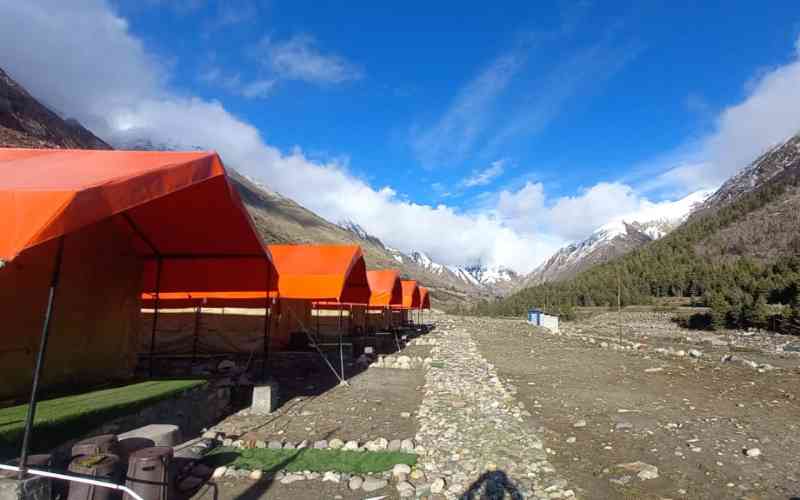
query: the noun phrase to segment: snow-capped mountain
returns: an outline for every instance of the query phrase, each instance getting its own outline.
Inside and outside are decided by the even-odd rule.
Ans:
[[[561,248],[541,265],[523,279],[523,286],[530,286],[550,281],[560,281],[574,276],[581,271],[597,264],[609,261],[654,240],[661,238],[679,225],[713,193],[708,190],[698,191],[672,203],[652,204],[634,216],[639,220],[630,220],[618,219],[602,226],[594,231],[588,238]]]
[[[379,245],[386,250],[400,267],[413,266],[448,283],[457,283],[464,287],[478,291],[484,294],[503,294],[512,289],[518,284],[521,277],[511,269],[496,266],[490,267],[478,264],[466,266],[445,265],[436,261],[423,251],[413,250],[407,253],[383,244],[381,240],[367,232],[363,227],[352,221],[341,221],[338,226],[357,236],[361,240],[372,242]]]

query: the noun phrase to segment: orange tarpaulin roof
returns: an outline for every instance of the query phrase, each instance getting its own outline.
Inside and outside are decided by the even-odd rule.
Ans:
[[[0,149],[0,248],[0,260],[11,261],[25,250],[111,217],[136,236],[134,251],[145,261],[143,291],[153,291],[156,287],[156,257],[161,256],[161,291],[265,289],[267,281],[276,281],[274,269],[258,235],[236,192],[229,183],[220,158],[214,152],[176,152],[18,149]],[[260,272],[234,272],[223,264],[239,258],[248,258],[260,268]]]
[[[420,291],[416,280],[401,280],[402,294],[402,304],[401,309],[414,309],[420,307]]]
[[[428,288],[419,286],[420,294],[420,308],[425,309],[430,309],[430,298]]]
[[[367,272],[367,276],[371,293],[369,301],[369,306],[379,306],[402,305],[402,288],[399,276],[399,271],[395,270],[376,270]]]
[[[346,303],[366,304],[369,300],[370,292],[365,265],[361,248],[356,245],[267,245],[279,276],[278,286],[280,298],[331,301]]]

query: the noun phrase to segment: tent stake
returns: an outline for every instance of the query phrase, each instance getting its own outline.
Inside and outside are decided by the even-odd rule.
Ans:
[[[149,377],[152,378],[154,369],[155,343],[159,311],[160,301],[161,272],[162,270],[162,260],[161,256],[157,256],[156,279],[156,286],[155,295],[154,314],[151,335],[150,352],[149,373]]]
[[[33,378],[31,393],[26,418],[20,457],[20,469],[18,477],[21,481],[25,477],[31,435],[34,424],[40,378],[43,367],[49,334],[56,293],[60,279],[64,242],[64,236],[60,236],[59,240],[49,292],[40,341]]]

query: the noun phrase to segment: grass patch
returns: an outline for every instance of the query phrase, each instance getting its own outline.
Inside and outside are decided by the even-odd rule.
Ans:
[[[271,471],[286,470],[290,472],[310,471],[315,472],[333,471],[342,473],[359,474],[383,472],[389,470],[396,464],[402,463],[412,466],[416,464],[417,456],[412,453],[381,451],[374,452],[366,451],[359,452],[339,450],[306,448],[302,449],[270,449],[266,448],[250,449],[223,447],[213,451],[203,459],[205,464],[214,467],[224,465],[238,469]]]
[[[430,363],[430,367],[437,368],[445,368],[445,363],[441,361],[433,361]]]
[[[184,391],[205,384],[205,380],[162,380],[145,382],[42,401],[38,403],[31,448],[35,451],[45,451],[71,439],[81,436],[110,420],[130,413]],[[21,444],[28,404],[0,409],[0,457],[16,457]]]

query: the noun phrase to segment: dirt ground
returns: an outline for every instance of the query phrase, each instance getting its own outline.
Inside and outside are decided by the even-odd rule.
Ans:
[[[382,437],[388,440],[414,438],[418,428],[416,413],[422,399],[421,388],[424,384],[424,373],[421,367],[413,369],[373,368],[363,370],[352,364],[346,371],[348,385],[338,385],[338,379],[327,369],[298,370],[277,375],[281,403],[279,409],[270,416],[251,415],[246,411],[232,415],[212,428],[234,439],[291,442],[327,440],[338,438],[344,441],[356,440],[360,443]],[[389,498],[397,498],[397,492],[391,484],[385,488],[369,493],[363,491],[351,492],[346,481],[337,483],[307,480],[286,484],[271,480],[251,481],[247,479],[226,477],[206,484],[193,498],[197,500],[256,499],[317,499],[321,498],[360,499],[385,495]],[[408,346],[396,355],[427,356],[431,348],[424,346]]]
[[[516,396],[532,414],[530,424],[540,427],[557,469],[576,487],[579,498],[707,498],[788,499],[800,495],[800,401],[800,375],[798,358],[784,359],[772,363],[783,368],[762,373],[750,368],[720,363],[720,357],[706,354],[700,359],[660,356],[639,351],[618,351],[565,335],[557,336],[529,327],[523,321],[467,319],[465,326],[475,335],[484,356],[495,365],[502,379],[517,390]],[[658,467],[659,478],[644,481],[614,466],[639,461]],[[757,448],[762,452],[759,457],[746,457],[743,450]],[[592,328],[577,324],[581,335],[592,335]],[[632,328],[626,333],[636,340],[643,333]],[[679,347],[686,343],[685,337],[672,339]],[[657,341],[662,346],[670,341],[662,336]],[[574,426],[583,419],[586,426]],[[762,353],[759,358],[772,359]]]

